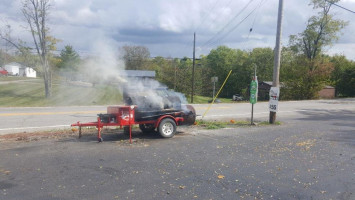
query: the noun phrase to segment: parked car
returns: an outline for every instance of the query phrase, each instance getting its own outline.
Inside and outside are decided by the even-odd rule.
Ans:
[[[232,100],[235,101],[242,101],[245,99],[241,96],[242,95],[237,94],[233,95]]]

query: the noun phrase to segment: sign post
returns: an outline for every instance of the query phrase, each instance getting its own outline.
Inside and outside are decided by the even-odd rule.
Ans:
[[[254,125],[253,118],[254,104],[258,103],[257,102],[258,92],[258,83],[256,73],[256,66],[255,68],[255,72],[252,82],[251,80],[250,89],[250,103],[252,104],[251,121],[251,125]]]
[[[215,96],[215,85],[217,81],[218,83],[218,77],[211,77],[211,81],[213,84],[213,93],[212,100]]]

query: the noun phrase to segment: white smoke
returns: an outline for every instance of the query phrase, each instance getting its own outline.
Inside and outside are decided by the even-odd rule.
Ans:
[[[122,77],[125,77],[124,71],[125,67],[124,62],[119,59],[119,52],[117,46],[116,48],[111,45],[109,40],[102,40],[96,41],[93,45],[94,49],[92,51],[95,56],[87,60],[82,64],[81,69],[81,74],[85,74],[95,81],[109,81],[113,82],[118,81],[123,82],[127,81]]]
[[[121,58],[119,48],[113,45],[114,43],[107,39],[101,39],[94,42],[92,46],[94,47],[92,51],[94,56],[88,58],[80,65],[79,78],[77,78],[82,85],[89,84],[95,87],[96,84],[108,84],[117,88],[121,91],[123,98],[127,97],[131,97],[130,104],[138,105],[142,109],[170,109],[175,108],[184,109],[183,104],[187,104],[187,101],[185,97],[182,93],[178,93],[168,89],[168,87],[151,78],[147,78],[129,77],[125,70],[124,61],[119,58]],[[122,101],[127,104],[127,99],[118,99],[117,102]],[[93,100],[87,99],[89,101]]]

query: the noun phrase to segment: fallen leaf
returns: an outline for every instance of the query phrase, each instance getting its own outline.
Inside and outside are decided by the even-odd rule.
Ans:
[[[184,189],[186,187],[181,185],[179,187],[180,189]]]
[[[226,177],[222,175],[218,175],[218,177],[217,175],[218,179],[224,179]]]

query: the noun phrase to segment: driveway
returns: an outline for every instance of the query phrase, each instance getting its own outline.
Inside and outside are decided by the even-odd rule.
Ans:
[[[134,130],[134,141],[130,146],[128,138],[116,130],[105,130],[103,143],[97,143],[93,130],[87,130],[81,140],[71,135],[57,138],[29,140],[25,138],[18,138],[18,141],[0,141],[0,199],[12,200],[19,199],[25,200],[68,199],[266,199],[355,199],[355,123],[355,110],[330,110],[314,108],[314,110],[300,111],[284,119],[282,126],[231,127],[215,130],[206,130],[196,126],[183,128],[179,127],[180,133],[171,139],[161,139],[155,134],[144,135]]]

